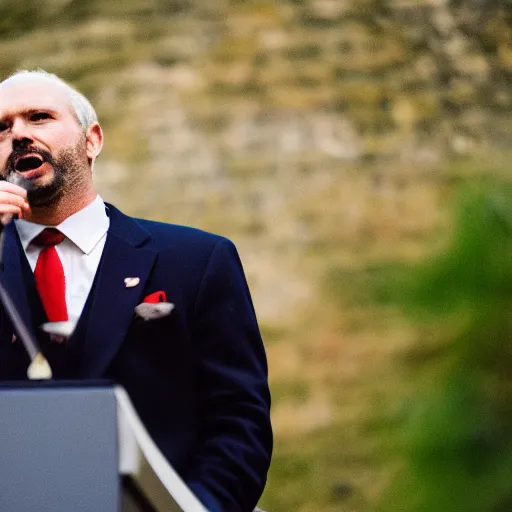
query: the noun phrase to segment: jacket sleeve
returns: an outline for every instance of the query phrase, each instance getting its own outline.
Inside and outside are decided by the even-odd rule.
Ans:
[[[195,306],[192,330],[197,356],[199,383],[199,442],[190,467],[185,477],[186,482],[210,511],[232,511],[249,512],[253,510],[264,488],[272,450],[272,434],[270,420],[270,395],[268,386],[266,357],[244,273],[235,247],[229,240],[221,239],[216,244],[210,256],[203,275]]]

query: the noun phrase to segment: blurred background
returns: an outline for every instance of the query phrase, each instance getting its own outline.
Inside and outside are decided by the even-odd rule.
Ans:
[[[228,236],[236,243],[244,263],[268,353],[276,443],[267,488],[259,505],[271,512],[405,510],[409,511],[512,510],[512,399],[512,371],[509,318],[512,293],[511,215],[508,188],[512,135],[512,1],[501,0],[0,0],[0,75],[37,66],[58,74],[87,95],[96,107],[106,135],[105,148],[94,171],[102,197],[132,215],[198,227]]]

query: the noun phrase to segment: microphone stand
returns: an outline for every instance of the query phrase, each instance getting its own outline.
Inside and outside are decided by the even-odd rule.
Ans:
[[[36,340],[35,340],[2,282],[0,280],[0,300],[8,314],[13,326],[28,354],[30,358],[31,362],[27,370],[27,375],[30,380],[44,380],[51,379],[52,373],[50,366],[40,349]],[[5,240],[5,229],[6,225],[12,222],[12,216],[8,216],[4,214],[1,219],[0,248],[0,265],[3,265]]]

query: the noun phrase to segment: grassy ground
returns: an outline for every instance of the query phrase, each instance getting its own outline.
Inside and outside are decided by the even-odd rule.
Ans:
[[[267,488],[261,503],[270,510],[330,511],[341,510],[362,512],[372,510],[392,474],[396,461],[386,450],[385,441],[381,433],[401,402],[406,388],[406,377],[402,373],[396,358],[413,340],[414,334],[395,311],[378,311],[355,307],[344,311],[341,321],[333,318],[331,327],[323,326],[272,343],[268,346],[270,377],[274,403],[273,420],[276,437],[275,451]],[[324,310],[322,317],[324,323],[331,323]]]

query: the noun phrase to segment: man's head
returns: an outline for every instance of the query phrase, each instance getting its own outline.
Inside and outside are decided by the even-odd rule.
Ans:
[[[42,71],[21,71],[0,82],[0,177],[14,182],[14,176],[20,176],[28,182],[28,199],[32,206],[50,206],[65,196],[78,201],[92,189],[92,166],[102,147],[103,137],[94,109],[86,98],[56,76]]]

